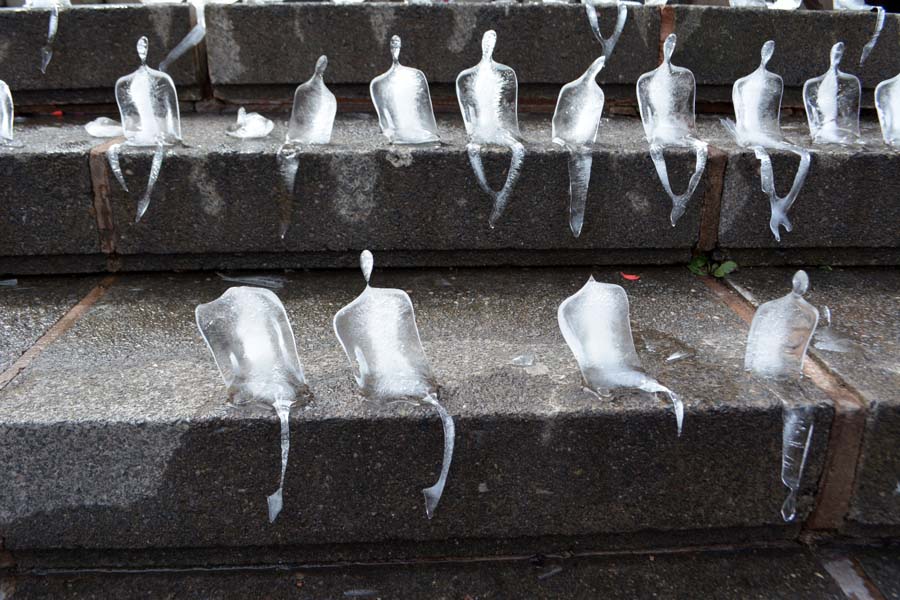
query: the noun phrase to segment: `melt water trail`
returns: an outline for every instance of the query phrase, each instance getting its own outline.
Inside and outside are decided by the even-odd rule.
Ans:
[[[796,518],[797,508],[797,499],[814,431],[813,414],[813,407],[805,406],[788,408],[785,404],[783,411],[782,462],[781,478],[784,485],[788,488],[789,492],[782,506],[781,513],[784,520],[789,523]]]

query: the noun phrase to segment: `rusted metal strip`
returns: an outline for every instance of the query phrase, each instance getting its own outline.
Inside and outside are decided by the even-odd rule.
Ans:
[[[705,192],[701,200],[701,215],[697,249],[703,252],[711,251],[716,247],[718,240],[719,221],[728,157],[726,152],[716,147],[709,145],[708,150],[708,160],[706,170],[706,183]]]
[[[101,251],[108,254],[115,253],[116,247],[117,235],[110,205],[110,171],[106,156],[107,151],[112,145],[123,142],[124,138],[115,138],[91,149],[89,157],[89,163],[93,192],[93,204],[95,217],[97,221]]]

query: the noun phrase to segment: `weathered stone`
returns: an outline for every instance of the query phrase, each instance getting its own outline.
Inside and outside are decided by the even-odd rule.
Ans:
[[[630,294],[637,344],[647,370],[681,394],[686,404],[684,436],[677,438],[671,406],[662,398],[624,391],[601,401],[582,390],[578,369],[557,328],[556,306],[585,282],[588,270],[404,271],[374,273],[373,284],[411,289],[426,351],[442,386],[441,398],[457,423],[456,453],[444,497],[433,521],[425,519],[420,490],[435,480],[440,458],[441,428],[433,414],[401,405],[378,408],[360,398],[330,324],[335,311],[362,290],[362,275],[347,272],[297,274],[279,293],[291,318],[315,400],[292,417],[292,445],[285,490],[285,510],[272,526],[266,521],[265,496],[274,489],[279,468],[277,425],[272,413],[227,411],[224,386],[194,326],[193,307],[216,297],[229,285],[214,276],[122,277],[93,309],[0,394],[0,479],[16,483],[0,499],[0,533],[10,551],[62,548],[157,548],[295,545],[597,535],[613,533],[737,529],[768,538],[795,535],[797,526],[785,526],[779,513],[785,490],[780,480],[782,397],[816,404],[816,432],[801,496],[801,519],[811,509],[832,413],[828,399],[806,383],[785,391],[747,377],[741,368],[746,326],[686,270],[641,269],[639,282],[628,282],[612,271],[594,273],[599,279],[623,283]],[[511,365],[511,358],[532,351],[537,362],[528,369]],[[683,360],[666,361],[676,350],[692,354]]]

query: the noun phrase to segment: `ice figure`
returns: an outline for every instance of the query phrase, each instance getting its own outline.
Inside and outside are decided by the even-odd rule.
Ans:
[[[119,79],[115,87],[116,100],[119,108],[126,146],[155,148],[151,170],[146,190],[138,204],[135,222],[139,222],[149,206],[151,194],[161,169],[166,146],[182,142],[181,125],[177,93],[172,79],[165,73],[147,67],[148,39],[142,36],[137,43],[137,51],[142,64],[136,71]],[[115,144],[107,150],[107,157],[114,175],[127,193],[128,189],[119,161],[120,144]]]
[[[227,128],[226,134],[232,137],[243,139],[264,138],[274,129],[274,124],[272,121],[258,113],[247,113],[244,107],[240,107],[237,116],[236,123]]]
[[[792,226],[787,214],[800,192],[807,176],[811,160],[810,152],[785,140],[780,126],[780,114],[784,85],[781,77],[767,70],[767,65],[774,52],[774,41],[768,41],[762,46],[760,66],[751,74],[737,80],[734,85],[732,95],[737,123],[722,119],[723,124],[732,134],[740,146],[753,149],[760,164],[762,191],[768,195],[771,209],[769,226],[776,240],[780,241],[780,226],[790,233]],[[779,197],[776,190],[774,172],[768,149],[786,150],[798,155],[800,161],[791,189],[785,197]]]
[[[845,145],[861,144],[859,119],[861,90],[861,84],[857,77],[840,71],[839,67],[844,51],[844,42],[838,42],[831,49],[829,70],[824,74],[806,81],[803,88],[803,96],[811,137],[815,143],[829,143]]]
[[[0,145],[10,145],[14,139],[14,131],[13,127],[14,121],[14,107],[13,100],[10,88],[4,81],[0,81]]]
[[[25,4],[26,8],[50,8],[50,13],[48,25],[48,31],[46,44],[41,49],[41,72],[45,74],[53,55],[53,47],[58,30],[59,14],[60,10],[71,6],[70,0],[26,0]]]
[[[290,224],[291,204],[299,163],[300,148],[304,145],[330,144],[337,108],[336,98],[324,83],[324,73],[328,63],[327,57],[323,55],[317,59],[314,73],[310,79],[297,87],[294,96],[291,116],[285,142],[279,150],[277,156],[278,165],[288,193],[287,200],[282,208],[282,216],[279,228],[279,237],[284,239]]]
[[[808,289],[809,281],[807,274],[801,270],[793,276],[792,291],[784,297],[762,304],[757,310],[752,321],[748,337],[745,358],[745,369],[763,377],[782,379],[799,378],[807,349],[816,327],[818,319],[818,310],[802,298]],[[782,481],[790,490],[782,508],[782,515],[785,521],[792,521],[796,515],[796,500],[814,428],[812,406],[789,406],[784,402],[783,413],[782,467]]]
[[[579,291],[562,302],[558,309],[558,323],[563,336],[578,362],[584,382],[590,390],[600,396],[607,395],[612,388],[635,388],[651,393],[665,393],[672,403],[675,413],[678,435],[682,435],[683,405],[678,395],[649,376],[643,370],[633,342],[627,294],[621,286],[598,282],[591,276],[587,282]]]
[[[877,43],[885,22],[885,9],[881,6],[871,6],[866,4],[865,0],[834,0],[834,7],[836,10],[851,11],[867,11],[876,10],[876,21],[874,31],[870,39],[862,49],[859,62],[859,67],[861,68]]]
[[[356,381],[365,396],[380,402],[413,401],[420,406],[427,405],[433,406],[441,417],[444,434],[444,448],[441,472],[436,484],[423,490],[428,519],[432,518],[443,492],[452,459],[455,435],[454,421],[438,401],[438,387],[421,343],[410,298],[403,290],[371,287],[369,283],[374,261],[371,251],[362,251],[360,262],[366,285],[365,290],[355,299],[336,313],[333,323],[335,332],[351,364]]]
[[[600,43],[603,49],[603,56],[608,60],[612,53],[620,37],[627,19],[627,8],[625,2],[617,1],[615,3],[617,10],[617,17],[613,32],[609,38],[605,38],[600,31],[598,16],[595,5],[593,0],[581,0],[585,7],[589,24],[595,37]]]
[[[124,133],[121,123],[107,117],[98,117],[85,125],[85,129],[88,134],[93,137],[104,138],[122,137]]]
[[[885,144],[895,147],[900,147],[900,74],[877,85],[875,92],[875,103],[883,137]]]
[[[593,145],[595,141],[604,104],[604,93],[596,82],[596,77],[604,66],[606,59],[604,55],[595,60],[585,73],[574,81],[567,84],[561,89],[552,121],[552,143],[565,147],[569,154],[568,166],[570,181],[570,200],[569,221],[570,229],[576,238],[580,236],[584,219],[587,194],[590,180]]]
[[[493,228],[504,210],[521,170],[525,155],[525,150],[519,131],[517,115],[517,80],[515,72],[509,67],[495,62],[492,57],[497,35],[492,29],[483,35],[481,61],[475,66],[461,72],[456,79],[456,91],[469,141],[467,148],[469,159],[481,188],[494,199],[494,205],[488,224]],[[510,147],[512,157],[505,184],[498,193],[492,190],[486,178],[482,162],[481,152],[483,144],[494,144]]]
[[[439,140],[427,79],[422,71],[401,65],[399,59],[401,39],[395,34],[390,41],[392,64],[388,71],[374,78],[370,84],[370,94],[378,116],[381,129],[384,134],[393,144],[418,144],[438,142]]]
[[[283,305],[271,290],[252,287],[231,287],[215,301],[197,306],[195,313],[197,325],[213,356],[228,390],[230,400],[237,406],[260,404],[273,407],[280,421],[281,457],[281,471],[278,489],[268,497],[268,513],[270,523],[278,516],[283,504],[282,496],[290,443],[289,419],[291,406],[308,394],[308,388],[298,356],[295,339]]]
[[[695,124],[695,78],[690,70],[672,65],[671,59],[676,43],[676,34],[671,34],[665,39],[663,62],[658,68],[641,76],[637,83],[637,93],[642,122],[650,147],[650,154],[661,182],[673,203],[670,219],[673,226],[684,213],[688,202],[695,191],[705,169],[708,154],[707,144],[693,136]],[[669,180],[664,155],[664,148],[683,147],[693,149],[696,157],[694,173],[691,177],[686,191],[680,195],[674,194]]]

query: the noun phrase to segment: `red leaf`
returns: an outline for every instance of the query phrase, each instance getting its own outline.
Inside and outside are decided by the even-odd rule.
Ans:
[[[624,272],[620,272],[620,274],[625,280],[632,281],[637,281],[641,279],[640,275],[630,274]]]
[[[63,111],[61,110],[58,110],[51,112],[51,115],[55,117],[62,117],[63,115]]]

